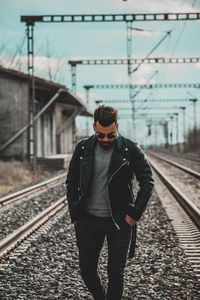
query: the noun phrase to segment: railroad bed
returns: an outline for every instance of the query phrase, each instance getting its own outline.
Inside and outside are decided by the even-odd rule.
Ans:
[[[152,153],[158,154],[169,159],[174,161],[187,167],[192,169],[197,172],[200,172],[200,154],[199,156],[194,154],[181,153],[177,152],[163,151],[156,151]]]
[[[171,159],[169,162],[165,161],[162,160],[162,157],[152,156],[150,153],[150,161],[156,164],[159,169],[174,183],[175,183],[178,188],[183,192],[185,196],[187,196],[198,209],[200,209],[200,197],[199,193],[200,187],[200,173],[196,172],[193,170],[186,168],[186,170],[182,169],[179,168],[184,168],[184,166],[178,164],[178,167],[171,165]],[[191,174],[187,172],[191,172],[193,174]]]
[[[9,234],[16,230],[30,220],[39,213],[45,209],[65,195],[65,186],[66,172],[63,172],[58,175],[54,176],[36,184],[27,186],[25,189],[19,190],[0,199],[0,240],[4,238]],[[19,193],[23,192],[22,195]]]
[[[15,250],[9,254],[8,258],[0,266],[0,294],[2,300],[41,300],[45,299],[52,300],[56,299],[63,300],[74,300],[91,299],[84,286],[79,274],[77,250],[75,242],[73,226],[70,222],[67,208],[62,210],[45,225],[41,226],[39,230],[31,236]],[[190,300],[200,299],[200,284],[192,269],[190,264],[182,249],[178,244],[178,241],[170,220],[167,215],[155,191],[145,213],[139,223],[138,228],[138,246],[135,257],[130,260],[128,258],[125,276],[125,287],[123,299],[137,299]],[[100,263],[100,274],[103,279],[104,284],[106,284],[106,269],[107,253],[103,247]]]

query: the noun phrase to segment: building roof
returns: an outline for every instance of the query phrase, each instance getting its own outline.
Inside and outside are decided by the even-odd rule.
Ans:
[[[67,103],[76,107],[82,108],[82,111],[80,115],[85,116],[92,116],[92,113],[88,111],[87,110],[84,103],[82,101],[76,94],[76,93],[67,88],[66,86],[56,82],[48,80],[35,76],[34,75],[35,83],[35,88],[36,92],[42,91],[45,92],[49,93],[53,96],[61,87],[64,91],[61,93],[57,99],[57,102]],[[30,76],[26,73],[19,71],[13,69],[5,68],[2,66],[0,66],[0,73],[4,74],[5,75],[14,77],[18,79],[22,79],[28,81]]]

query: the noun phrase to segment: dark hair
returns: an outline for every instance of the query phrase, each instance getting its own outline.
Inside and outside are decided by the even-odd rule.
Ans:
[[[110,125],[114,122],[117,123],[118,116],[118,112],[117,111],[114,107],[104,105],[100,105],[94,112],[94,123],[96,124],[97,121],[103,126],[105,127]]]

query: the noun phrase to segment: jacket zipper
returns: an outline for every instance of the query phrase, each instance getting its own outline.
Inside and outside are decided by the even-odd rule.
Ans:
[[[128,182],[127,185],[128,187],[133,200],[134,202],[134,195],[130,186]]]
[[[128,165],[130,164],[126,161],[126,162],[121,165],[112,175],[108,182],[107,186],[107,190],[108,202],[111,215],[112,219],[114,223],[114,224],[119,231],[120,229],[119,225],[115,222],[115,221],[113,216],[110,202],[108,188],[109,184],[114,176],[123,166]]]
[[[81,197],[83,197],[82,183],[82,168],[80,168],[80,187]]]

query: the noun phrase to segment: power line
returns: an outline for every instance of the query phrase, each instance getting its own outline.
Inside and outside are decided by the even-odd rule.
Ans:
[[[149,57],[154,51],[155,50],[159,47],[159,46],[166,38],[167,37],[169,36],[171,32],[170,31],[166,33],[164,37],[162,37],[162,38],[153,48],[147,55],[144,59],[144,60],[148,58],[149,58]],[[138,65],[138,66],[131,71],[133,73],[137,71],[143,62],[143,59]]]

